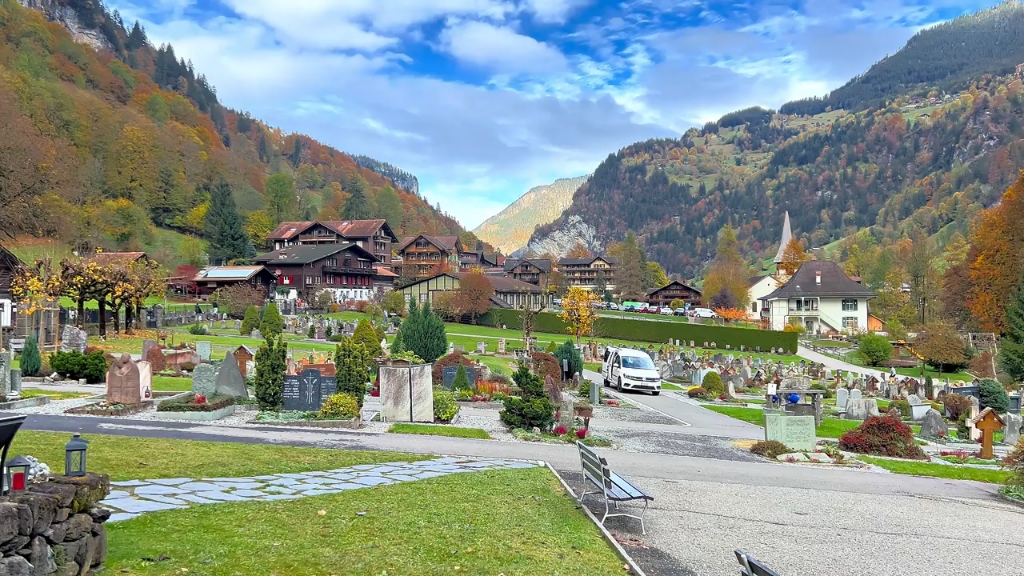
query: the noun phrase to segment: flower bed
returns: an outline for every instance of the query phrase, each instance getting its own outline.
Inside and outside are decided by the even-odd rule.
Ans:
[[[98,416],[125,416],[145,411],[153,407],[154,402],[151,400],[146,400],[136,405],[114,404],[109,404],[104,401],[66,410],[65,413],[72,414],[82,414]]]
[[[234,397],[223,395],[215,395],[209,398],[199,395],[188,394],[166,399],[157,406],[157,412],[214,412],[234,405],[235,401]]]

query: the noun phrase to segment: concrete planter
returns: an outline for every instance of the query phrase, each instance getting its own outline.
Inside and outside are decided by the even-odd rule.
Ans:
[[[65,413],[72,414],[84,414],[98,416],[126,416],[145,411],[154,407],[154,403],[150,399],[137,405],[131,406],[125,406],[119,409],[115,409],[100,407],[98,403],[66,410]]]
[[[198,421],[204,422],[217,420],[226,417],[235,413],[236,409],[236,405],[230,405],[223,408],[212,411],[157,411],[155,414],[158,419]]]
[[[13,400],[6,402],[0,402],[0,411],[16,410],[26,408],[36,407],[48,404],[52,400],[46,396],[39,396],[36,397],[18,400]]]
[[[350,420],[320,420],[298,421],[263,421],[251,420],[247,423],[258,425],[309,428],[334,429],[357,429],[361,427],[361,419],[358,418]]]
[[[504,408],[504,404],[501,402],[494,402],[490,401],[484,402],[479,402],[457,401],[457,404],[461,407],[468,408],[489,409],[500,410]]]

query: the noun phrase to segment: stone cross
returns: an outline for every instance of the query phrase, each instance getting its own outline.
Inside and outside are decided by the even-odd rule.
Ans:
[[[992,445],[994,432],[1003,429],[1004,423],[1003,419],[991,408],[986,408],[973,423],[975,428],[979,429],[982,434],[981,442],[982,447],[978,456],[982,459],[993,459],[993,453]]]

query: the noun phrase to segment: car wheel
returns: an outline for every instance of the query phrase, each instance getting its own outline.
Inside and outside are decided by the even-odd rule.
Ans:
[[[607,388],[608,386],[609,388],[609,381],[606,379],[604,379],[603,382],[603,387]]]
[[[616,389],[617,391],[622,392],[623,390],[622,380],[620,377],[617,381]]]
[[[658,396],[660,393],[660,391],[653,391],[652,394],[654,396]]]

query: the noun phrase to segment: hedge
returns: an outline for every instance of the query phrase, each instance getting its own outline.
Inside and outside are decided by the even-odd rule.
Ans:
[[[744,345],[747,349],[756,350],[759,346],[763,353],[773,348],[784,350],[795,355],[797,347],[797,333],[677,322],[662,322],[634,319],[600,317],[595,323],[595,335],[599,337],[631,341],[665,343],[672,339],[688,344],[692,339],[697,347],[703,347],[705,342],[714,343],[721,349],[728,345],[735,350]],[[519,310],[494,308],[478,318],[479,324],[495,327],[505,326],[510,329],[521,329]],[[567,334],[566,324],[557,314],[544,312],[536,315],[533,330],[538,333]]]

